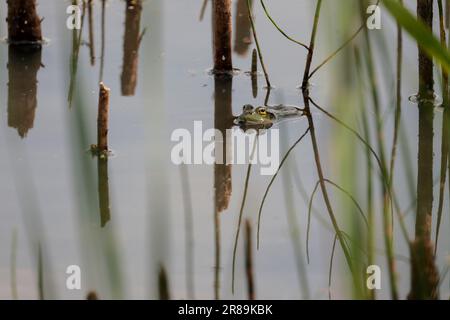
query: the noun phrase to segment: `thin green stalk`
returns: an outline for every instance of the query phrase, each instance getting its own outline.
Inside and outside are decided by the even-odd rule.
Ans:
[[[39,242],[38,247],[38,253],[37,257],[38,257],[37,265],[38,271],[37,269],[38,277],[37,281],[38,287],[38,299],[40,300],[44,300],[45,296],[44,295],[44,281],[43,260],[41,246]]]
[[[307,50],[309,50],[308,46],[301,42],[294,39],[288,35],[287,34],[287,33],[283,31],[273,19],[269,13],[263,0],[260,0],[262,6],[265,13],[267,17],[270,21],[281,34],[289,40],[303,47]]]
[[[203,20],[207,5],[209,1],[210,0],[203,0],[202,6],[200,11],[199,20],[200,21],[202,21]]]
[[[310,48],[307,58],[303,78],[302,86],[303,100],[307,116],[313,149],[317,172],[319,177],[322,194],[330,218],[345,256],[347,264],[352,274],[353,274],[353,269],[349,250],[342,235],[332,208],[325,184],[323,172],[315,132],[314,122],[310,111],[308,85],[308,78],[314,53],[315,41],[318,25],[322,0],[318,0],[316,7],[313,26],[309,48]]]
[[[403,43],[402,30],[401,25],[397,22],[397,65],[396,94],[396,104],[394,126],[394,133],[392,146],[391,153],[391,159],[389,173],[389,185],[392,192],[392,187],[394,172],[394,168],[397,152],[397,146],[399,130],[401,115],[401,102],[402,98],[401,94],[402,74],[402,65],[403,47]],[[403,4],[403,0],[400,0],[400,4],[404,5]]]
[[[372,166],[372,161],[370,151],[367,147],[366,150],[366,165],[367,169],[366,173],[367,177],[367,214],[368,222],[369,226],[367,239],[368,261],[368,265],[373,265],[375,260],[375,251],[374,253],[375,245],[375,221],[373,203],[373,189]],[[363,111],[363,118],[364,136],[366,141],[370,144],[370,130],[367,117],[367,113],[365,109]],[[372,300],[376,299],[376,290],[370,290],[369,295]]]
[[[327,208],[328,213],[334,229],[338,237],[339,242],[343,251],[348,266],[353,276],[354,271],[352,265],[352,261],[350,253],[348,248],[342,235],[339,227],[333,210],[331,204],[325,184],[323,171],[320,159],[319,151],[316,137],[314,124],[312,116],[309,111],[307,114],[307,115],[312,143],[316,167],[319,178],[323,199]],[[310,111],[309,103],[309,99],[307,90],[304,90],[304,102],[306,110]]]
[[[361,207],[354,197],[347,191],[337,184],[332,181],[328,179],[324,179],[324,181],[333,186],[345,194],[353,203],[357,209],[361,216],[367,228],[368,230],[369,228],[369,224],[365,214],[364,213]],[[306,237],[306,248],[307,260],[309,264],[309,241],[310,227],[311,217],[312,205],[314,197],[315,194],[320,184],[320,181],[317,181],[317,182],[314,189],[312,194],[311,195],[308,208],[307,230]]]
[[[367,66],[370,88],[376,121],[376,130],[378,139],[378,148],[381,162],[382,178],[382,183],[381,183],[383,199],[383,225],[385,246],[387,254],[389,281],[392,300],[398,300],[398,291],[396,279],[393,240],[392,216],[391,211],[393,212],[392,198],[390,191],[388,176],[388,170],[386,162],[383,129],[383,122],[381,114],[381,108],[377,91],[378,85],[376,80],[375,69],[373,61],[371,44],[367,30],[365,30],[366,52],[366,56]]]
[[[315,40],[318,27],[318,24],[319,20],[322,1],[323,0],[318,0],[316,5],[316,9],[315,11],[313,27],[311,35],[310,43],[306,62],[303,78],[302,85],[302,89],[305,90],[307,89],[310,70],[314,53],[315,45]]]
[[[372,154],[376,160],[381,170],[382,167],[381,160],[376,152],[373,148],[357,131],[353,129],[335,116],[330,113],[316,103],[315,102],[312,98],[309,98],[309,99],[313,105],[327,116],[341,125],[355,135],[357,138],[359,140],[367,147]]]
[[[84,2],[81,18],[80,30],[78,31],[78,35],[76,29],[73,30],[73,45],[71,61],[70,71],[70,78],[69,91],[68,96],[69,108],[71,108],[73,99],[73,94],[75,89],[76,79],[78,67],[79,53],[81,45],[82,39],[82,33],[84,25],[86,5]]]
[[[332,275],[333,263],[334,256],[337,239],[337,233],[334,238],[333,243],[330,260],[328,278],[328,288],[329,300],[331,300],[332,299],[331,290]]]
[[[259,250],[260,240],[260,230],[262,211],[264,204],[270,189],[277,176],[292,150],[298,145],[307,134],[309,131],[309,127],[292,146],[291,146],[282,159],[278,168],[276,172],[272,177],[267,187],[263,196],[263,198],[260,205],[258,214],[257,233],[257,250]]]
[[[105,8],[106,4],[106,0],[102,0],[101,22],[101,56],[99,78],[99,82],[103,81],[104,66],[105,54],[105,48],[106,18],[106,10]]]
[[[250,0],[247,0],[248,15],[251,25],[253,35],[257,49],[259,58],[263,71],[266,82],[267,88],[271,88],[271,84],[269,78],[265,65],[261,50],[256,31],[256,29],[252,14],[252,7],[250,3]]]
[[[258,140],[258,133],[256,133],[255,139],[250,157],[250,162],[248,166],[245,180],[243,197],[242,198],[239,216],[237,229],[235,237],[233,252],[232,273],[232,294],[234,294],[235,284],[235,268],[237,248],[242,220],[248,189],[252,165],[252,161]]]
[[[10,272],[11,276],[10,280],[11,290],[12,299],[17,301],[18,297],[17,282],[17,230],[15,229],[13,230],[11,246],[10,267]]]
[[[321,63],[309,74],[308,79],[308,80],[311,79],[314,74],[321,68],[331,60],[341,51],[356,38],[359,34],[366,26],[365,20],[362,24],[352,36],[348,39],[337,49],[333,52]],[[378,6],[380,0],[378,0],[376,4]]]

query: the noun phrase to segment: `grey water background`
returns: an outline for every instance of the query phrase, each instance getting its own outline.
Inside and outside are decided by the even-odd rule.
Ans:
[[[125,1],[107,0],[104,68],[103,81],[111,88],[110,143],[115,155],[108,161],[111,220],[101,229],[97,212],[80,212],[79,195],[86,191],[76,180],[84,176],[77,169],[84,158],[95,164],[86,151],[90,145],[80,148],[71,135],[78,108],[83,108],[89,142],[95,143],[95,137],[100,59],[101,2],[94,1],[96,64],[90,67],[88,46],[80,47],[76,90],[82,93],[82,102],[69,109],[67,101],[73,33],[65,27],[69,1],[40,0],[38,10],[44,18],[43,35],[50,40],[42,49],[42,66],[38,72],[37,104],[33,126],[23,139],[7,122],[8,75],[8,44],[0,44],[0,95],[1,99],[0,136],[0,299],[11,298],[11,246],[13,234],[17,232],[17,285],[19,298],[38,298],[36,248],[30,245],[30,239],[39,238],[45,253],[44,268],[46,298],[83,299],[89,290],[95,290],[101,298],[143,299],[156,297],[155,264],[164,260],[173,298],[186,298],[185,211],[180,168],[170,162],[171,132],[178,128],[193,129],[193,121],[202,120],[204,129],[214,127],[214,79],[206,72],[212,66],[211,27],[211,2],[207,6],[203,20],[198,20],[203,1],[143,1],[141,29],[147,28],[140,49],[136,96],[124,97],[120,94],[120,76],[122,69]],[[263,212],[260,250],[254,252],[256,291],[259,299],[306,299],[299,276],[290,230],[298,227],[302,260],[304,255],[308,203],[300,196],[293,174],[296,169],[309,196],[318,180],[310,140],[306,138],[295,150],[271,190]],[[206,165],[191,165],[186,167],[192,199],[195,298],[212,299],[214,290],[214,167]],[[273,28],[256,1],[254,12],[263,51],[274,89],[269,102],[301,105],[302,100],[297,86],[300,82],[307,52],[286,40]],[[246,298],[242,233],[238,249],[235,295],[231,294],[231,270],[233,245],[247,166],[235,165],[232,169],[232,193],[229,208],[221,214],[221,298]],[[327,299],[329,261],[334,235],[313,216],[310,243],[310,264],[301,267],[307,278],[310,298]],[[403,123],[411,153],[400,152],[398,162],[410,158],[415,173],[417,164],[417,108],[406,97],[417,92],[417,45],[405,35],[403,98]],[[395,65],[395,25],[383,10],[383,27],[372,36],[386,39],[388,56],[382,55],[377,47],[374,55],[380,79],[385,72],[392,72],[390,83],[383,82],[380,88],[386,128],[392,128],[395,75],[386,65]],[[314,1],[267,1],[273,16],[282,21],[283,28],[298,39],[309,40],[314,8]],[[338,156],[341,145],[335,143],[336,133],[344,130],[319,113],[315,114],[316,130],[326,176],[331,178],[339,174]],[[333,9],[338,4],[325,1],[321,20],[316,62],[320,61],[339,44],[342,34]],[[340,55],[314,77],[311,95],[321,105],[332,111],[336,97],[335,74],[344,58]],[[238,114],[244,104],[262,105],[265,96],[264,79],[260,76],[258,97],[253,99],[250,78],[242,72],[233,79],[233,113]],[[269,179],[255,168],[252,173],[245,213],[255,227],[259,205]],[[337,248],[332,285],[333,298],[351,298],[349,273]],[[398,232],[394,239],[398,261],[398,278],[402,296],[407,294],[409,286],[409,251]],[[440,270],[448,266],[450,251],[448,200],[446,195],[441,236],[437,262]],[[282,155],[307,128],[306,119],[280,125]],[[377,262],[383,270],[382,287],[377,296],[388,299],[389,293],[381,226],[377,223]],[[74,263],[82,269],[82,290],[67,290],[65,269]],[[396,170],[395,187],[403,209],[409,207],[408,183],[403,171]],[[250,70],[252,43],[245,54],[233,53],[234,65],[243,71]],[[318,193],[313,206],[327,220],[326,209]],[[3,1],[0,6],[1,34],[6,36],[5,5]],[[435,137],[440,137],[441,112],[435,111]],[[363,187],[365,176],[363,168],[355,168],[354,175]],[[385,130],[386,145],[389,151],[393,130]],[[446,281],[441,288],[443,296],[449,296],[449,285]],[[355,148],[364,160],[364,147],[358,144]],[[117,269],[111,270],[111,255],[117,260]],[[439,156],[434,156],[434,168],[439,168]],[[337,216],[347,215],[336,205]],[[440,139],[435,139],[435,151],[440,149]],[[439,171],[434,169],[435,181],[438,186]],[[412,230],[414,212],[407,221]],[[406,1],[407,5],[414,9],[414,1]],[[437,205],[437,187],[433,205]],[[87,39],[86,26],[82,38]],[[376,211],[378,223],[381,209]]]

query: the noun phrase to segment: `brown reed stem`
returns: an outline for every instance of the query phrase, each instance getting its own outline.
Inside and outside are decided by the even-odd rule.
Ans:
[[[231,0],[213,0],[213,22],[214,62],[214,71],[219,72],[231,72],[233,68],[232,61],[232,20]]]
[[[126,5],[125,32],[123,50],[124,54],[123,59],[123,64],[121,78],[121,90],[123,96],[133,96],[137,85],[138,57],[139,48],[144,31],[141,35],[140,30],[140,24],[142,8],[142,0],[127,0]]]
[[[36,9],[36,0],[7,0],[8,10],[8,16],[6,20],[8,24],[8,39],[10,43],[37,43],[42,41],[41,22]]]
[[[434,65],[432,59],[419,44],[419,91],[418,95],[419,99],[419,123],[417,189],[417,205],[415,229],[415,239],[411,246],[411,288],[408,299],[438,299],[438,290],[439,276],[435,265],[431,235],[433,200],[433,151],[434,85],[433,73]],[[433,27],[433,0],[417,0],[417,14],[418,20],[422,21],[431,31]]]
[[[109,116],[109,99],[110,89],[105,86],[103,82],[100,83],[99,100],[98,107],[97,130],[97,148],[99,152],[108,151],[108,138]]]

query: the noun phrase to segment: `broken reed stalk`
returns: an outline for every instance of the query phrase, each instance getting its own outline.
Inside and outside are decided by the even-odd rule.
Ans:
[[[231,0],[213,0],[213,26],[214,58],[214,71],[220,73],[225,73],[233,71],[232,58],[232,17]]]
[[[247,280],[248,300],[255,300],[254,276],[253,260],[252,245],[252,233],[250,221],[247,219],[245,223],[245,263]]]
[[[125,32],[123,50],[124,54],[123,59],[123,67],[121,77],[121,90],[123,96],[134,96],[137,83],[138,57],[138,53],[141,40],[144,33],[140,34],[140,24],[142,8],[142,0],[127,0],[126,6]]]
[[[102,152],[108,152],[108,137],[109,115],[109,99],[110,89],[105,86],[103,82],[100,83],[99,98],[98,108],[97,129],[97,151],[101,153]]]
[[[42,41],[41,22],[42,21],[39,17],[36,8],[36,0],[7,0],[8,10],[8,16],[6,20],[8,24],[8,39],[9,43],[17,44],[18,43],[34,43],[38,44]]]

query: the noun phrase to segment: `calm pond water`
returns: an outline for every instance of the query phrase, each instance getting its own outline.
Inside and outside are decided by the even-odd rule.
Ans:
[[[10,53],[6,43],[0,44],[0,90],[1,94],[0,143],[0,300],[17,297],[34,299],[39,297],[39,279],[42,274],[44,298],[84,299],[88,291],[95,290],[100,298],[148,299],[158,297],[157,272],[164,265],[173,298],[247,298],[244,262],[244,227],[240,232],[236,260],[235,293],[231,291],[234,243],[248,165],[233,165],[230,172],[231,190],[215,192],[215,168],[212,164],[175,166],[169,157],[174,143],[169,139],[174,129],[183,128],[193,131],[195,121],[201,121],[205,130],[229,115],[228,106],[236,116],[245,104],[263,105],[266,93],[264,78],[259,75],[257,96],[253,97],[251,77],[244,73],[250,70],[253,44],[245,9],[245,1],[233,1],[233,64],[242,71],[229,82],[216,82],[208,72],[212,65],[211,4],[208,0],[202,16],[203,1],[143,1],[143,12],[133,12],[136,20],[140,14],[140,31],[126,24],[127,7],[125,1],[111,0],[106,2],[102,28],[102,1],[93,1],[92,26],[94,41],[90,44],[88,11],[83,22],[82,42],[77,55],[77,34],[66,28],[66,9],[71,1],[39,0],[38,12],[44,19],[42,32],[49,42],[42,47],[42,55],[32,57],[27,67]],[[253,228],[256,297],[262,299],[329,299],[328,274],[334,235],[320,190],[314,200],[309,243],[309,265],[306,258],[306,231],[309,199],[318,179],[311,139],[307,136],[292,152],[270,190],[263,209],[260,250],[256,251],[256,225],[260,203],[271,177],[260,175],[258,166],[252,167],[244,211]],[[407,213],[405,221],[410,237],[414,234],[415,199],[417,174],[418,109],[407,97],[417,92],[417,46],[406,34],[404,40],[401,130],[394,179],[395,196],[402,211]],[[348,189],[366,214],[367,198],[366,148],[345,128],[312,107],[324,176]],[[351,56],[357,44],[365,42],[357,37],[356,42],[317,73],[312,80],[311,96],[315,102],[364,135],[361,112],[366,109],[368,122],[375,123],[370,87],[345,86],[345,78],[357,77],[356,62]],[[299,88],[307,52],[282,36],[267,19],[258,1],[254,1],[254,14],[261,46],[273,86],[269,103],[304,106]],[[377,76],[386,153],[389,157],[394,133],[396,28],[388,13],[382,10],[382,30],[370,31]],[[345,21],[351,31],[358,28],[358,8],[344,14],[335,1],[324,2],[313,66],[317,65],[349,35]],[[266,1],[272,15],[289,34],[305,42],[309,41],[315,1]],[[98,83],[101,78],[111,88],[109,144],[114,154],[103,167],[87,151],[96,138]],[[382,288],[376,292],[379,298],[390,298],[390,293],[382,229],[382,194],[375,162],[373,158],[374,206],[376,237],[376,262],[382,269]],[[402,236],[399,223],[395,221],[394,240],[400,296],[405,298],[410,288],[409,249]],[[351,280],[342,252],[336,245],[331,291],[333,298],[352,298]],[[330,186],[329,191],[336,215],[348,233],[360,218],[348,196]],[[450,251],[448,194],[446,190],[436,263],[440,272],[448,267]],[[280,123],[280,159],[308,127],[306,118]],[[434,213],[438,207],[442,112],[436,108],[434,122]],[[215,227],[216,198],[227,202],[225,192],[231,192],[227,208],[218,214],[220,222],[220,262],[217,266]],[[71,265],[81,266],[82,290],[68,290],[66,268]],[[5,19],[6,4],[1,2],[1,35],[7,34]],[[441,297],[449,297],[450,290],[447,278],[441,286]],[[131,39],[144,31],[140,45]],[[372,143],[376,151],[375,130],[371,124]],[[126,26],[131,38],[123,47]],[[358,92],[364,102],[353,107]],[[110,211],[105,208],[105,181]],[[405,1],[414,11],[415,1]],[[349,6],[355,1],[346,0],[342,7]],[[72,90],[72,103],[68,103],[68,94]],[[137,76],[134,94],[133,73]]]

